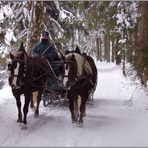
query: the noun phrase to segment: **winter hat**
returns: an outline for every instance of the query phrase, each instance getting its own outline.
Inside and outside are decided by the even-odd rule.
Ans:
[[[45,40],[49,39],[49,33],[47,31],[43,31],[41,34],[41,39],[45,39]]]

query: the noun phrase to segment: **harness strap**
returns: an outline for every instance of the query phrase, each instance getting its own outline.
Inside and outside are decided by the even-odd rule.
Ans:
[[[53,70],[53,69],[49,61],[48,60],[47,58],[47,62],[55,78],[59,81],[60,81]],[[44,49],[44,52],[40,55],[43,56],[47,50],[49,47],[49,45],[46,49],[45,51]]]
[[[18,61],[22,63],[24,63],[24,61],[16,58],[15,60],[14,58],[14,61]]]
[[[45,52],[42,52],[41,56],[43,56],[49,47],[49,46],[43,51]]]
[[[57,78],[57,77],[54,71],[53,70],[53,69],[49,61],[48,60],[47,58],[47,62],[52,72],[56,78]]]
[[[84,60],[83,67],[83,72],[85,68],[85,66],[84,68],[86,61],[86,59],[82,56]]]
[[[18,75],[12,75],[9,77],[18,77]]]
[[[49,61],[48,60],[47,58],[47,62],[55,78],[59,81],[60,81],[56,75]]]

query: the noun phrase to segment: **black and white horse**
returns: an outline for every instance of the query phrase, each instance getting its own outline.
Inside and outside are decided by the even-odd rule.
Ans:
[[[71,51],[67,50],[65,51],[65,55],[69,54],[70,53],[77,53],[83,56],[85,59],[89,64],[91,68],[93,73],[92,80],[93,85],[89,95],[88,101],[91,101],[93,104],[94,96],[94,92],[95,92],[98,80],[98,73],[96,65],[94,59],[86,53],[84,51],[82,54],[78,46],[76,46],[76,49]]]
[[[77,53],[68,53],[66,56],[66,61],[67,61],[64,67],[64,76],[63,83],[64,85],[67,89],[67,97],[69,101],[69,110],[70,108],[72,122],[78,122],[79,127],[80,126],[83,126],[83,117],[85,113],[86,109],[86,102],[89,96],[89,94],[93,86],[92,80],[93,74],[92,68],[91,67],[88,61],[81,55]]]
[[[37,91],[38,92],[37,99],[37,105],[35,111],[35,117],[38,117],[39,113],[39,106],[46,81],[46,80],[49,76],[49,73],[50,69],[46,58],[36,57],[29,57],[25,51],[23,44],[22,43],[19,49],[14,56],[11,52],[10,54],[11,62],[12,63],[8,64],[8,70],[10,71],[9,82],[10,87],[11,85],[13,95],[15,97],[18,110],[18,117],[17,122],[22,122],[23,124],[22,129],[26,129],[27,127],[27,119],[28,107],[30,103],[31,99],[32,101],[33,92]],[[20,97],[23,93],[25,98],[23,110],[23,117],[22,119],[21,103],[21,99]],[[33,107],[33,102],[31,102],[32,104]]]

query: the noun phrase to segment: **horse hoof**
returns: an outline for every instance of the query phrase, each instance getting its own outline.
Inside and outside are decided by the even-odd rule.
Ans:
[[[21,123],[22,121],[22,119],[19,119],[16,121]]]
[[[34,105],[30,105],[30,108],[34,108],[35,106]]]
[[[23,124],[21,127],[21,130],[27,130],[27,124]]]
[[[86,112],[84,112],[83,115],[83,117],[86,117]]]
[[[72,119],[72,124],[75,123],[77,123],[78,120],[76,119]]]
[[[77,120],[72,120],[72,124],[77,123]]]
[[[33,110],[31,111],[35,112],[35,107],[34,107],[30,109]]]
[[[76,123],[76,121],[72,121],[72,124]]]
[[[79,122],[77,126],[79,127],[83,127],[83,123],[81,122]]]
[[[35,114],[34,117],[35,118],[39,118],[39,114]]]

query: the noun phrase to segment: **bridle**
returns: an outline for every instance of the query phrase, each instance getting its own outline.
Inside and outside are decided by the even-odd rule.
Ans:
[[[25,77],[25,73],[26,69],[24,60],[18,59],[19,58],[14,58],[11,63],[8,64],[8,69],[10,72],[9,80],[9,84],[11,85],[13,89],[20,89],[21,88],[23,84],[23,80]],[[18,74],[14,74],[14,69],[16,68],[14,68],[12,73],[12,68],[13,68],[14,62],[19,62],[22,67],[23,74],[21,76],[18,72]],[[18,83],[15,87],[12,82],[13,82],[13,79],[16,79],[18,82]],[[24,65],[21,65],[22,64]],[[18,80],[19,78],[19,81]]]
[[[76,74],[75,76],[75,74],[71,77],[70,75],[66,74],[64,74],[63,79],[65,78],[69,78],[68,79],[66,83],[68,82],[69,83],[68,86],[64,86],[67,88],[70,88],[77,80],[79,76]],[[70,65],[72,65],[74,69],[73,71],[76,71],[74,63],[75,64],[77,64],[73,61],[68,60],[64,62],[66,63],[64,64],[68,64],[70,68]],[[69,81],[69,79],[70,79],[70,80]]]
[[[25,62],[22,60],[18,59],[14,59],[13,62],[16,62],[14,61],[18,62],[23,63],[25,67]],[[12,76],[12,73],[10,77],[18,77],[18,75],[14,75],[14,73]],[[7,69],[10,70],[12,66],[12,63],[11,63],[9,68]]]
[[[73,85],[75,88],[74,89],[78,89],[82,87],[86,84],[87,79],[85,74],[83,73],[80,75],[76,72],[76,74],[74,74],[70,81],[68,80],[67,80],[66,84],[68,81],[68,86],[66,86],[69,90]],[[73,61],[69,61],[64,63],[72,64],[74,68],[74,71],[76,71],[75,69],[75,65],[73,64],[78,64]],[[80,80],[84,80],[81,86],[79,86],[76,88],[75,85],[77,82],[82,81]],[[68,75],[64,75],[64,78],[68,78],[68,79],[71,77]],[[86,62],[84,58],[83,68],[85,63]]]

